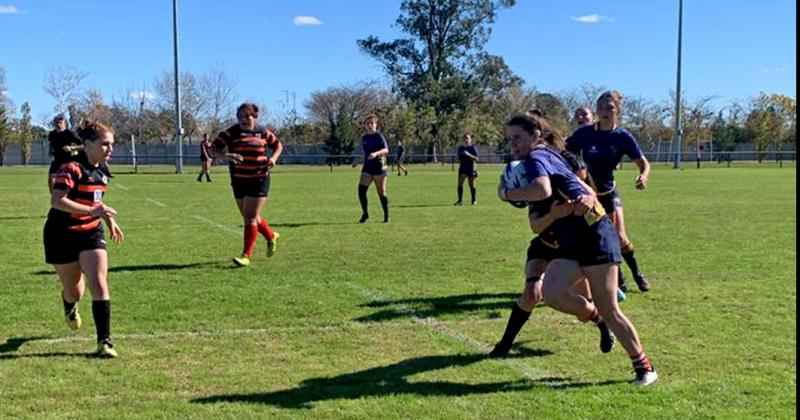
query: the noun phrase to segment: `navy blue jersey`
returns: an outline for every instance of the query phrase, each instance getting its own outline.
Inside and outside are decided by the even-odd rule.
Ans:
[[[553,193],[549,198],[532,203],[529,211],[539,217],[548,213],[554,201],[563,202],[569,199],[575,199],[581,195],[585,195],[590,193],[579,181],[567,162],[561,154],[549,148],[536,148],[523,162],[526,178],[530,184],[535,178],[548,176]],[[571,245],[575,237],[589,227],[586,217],[572,215],[555,220],[541,235],[547,242],[561,245]]]
[[[48,138],[51,153],[57,165],[61,165],[76,159],[78,152],[65,152],[63,149],[64,146],[69,146],[82,145],[83,142],[75,133],[68,129],[58,133],[56,130],[49,131]]]
[[[364,153],[364,162],[362,170],[373,174],[381,172],[386,166],[386,156],[380,156],[373,159],[369,159],[369,154],[376,152],[385,148],[388,149],[388,143],[381,133],[378,130],[376,133],[364,135],[362,139],[362,146]]]
[[[404,146],[400,145],[398,145],[397,149],[397,153],[396,155],[398,161],[402,156],[406,155],[405,154],[405,150]]]
[[[586,163],[588,171],[595,188],[600,193],[608,192],[614,188],[614,171],[624,155],[633,160],[642,158],[643,154],[638,143],[632,134],[626,128],[619,128],[609,131],[598,130],[593,124],[577,129],[571,137],[567,139],[566,146],[567,150],[581,156]]]
[[[459,160],[460,166],[465,167],[471,167],[474,163],[473,159],[466,155],[466,152],[476,157],[478,156],[478,152],[477,148],[473,145],[460,145],[457,149],[457,153]]]

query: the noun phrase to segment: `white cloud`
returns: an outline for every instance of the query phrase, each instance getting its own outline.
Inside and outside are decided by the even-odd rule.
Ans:
[[[595,14],[589,14],[591,15],[577,16],[572,16],[570,19],[575,22],[582,23],[593,23],[606,22],[610,22],[613,20],[606,16]]]
[[[773,73],[784,72],[788,70],[788,68],[784,66],[778,66],[780,67],[764,68],[760,71],[763,73]]]
[[[147,101],[154,99],[154,94],[150,92],[144,91],[140,91],[136,92],[130,92],[128,96],[132,99],[139,100],[143,99]]]
[[[10,6],[0,6],[0,14],[17,14],[21,11],[14,6],[8,5]]]
[[[315,17],[311,16],[301,15],[293,17],[293,24],[296,26],[322,25],[321,21]]]

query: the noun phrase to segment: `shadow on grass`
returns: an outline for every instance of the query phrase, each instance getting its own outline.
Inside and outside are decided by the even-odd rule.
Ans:
[[[15,352],[25,343],[30,341],[34,341],[48,338],[43,336],[36,336],[34,337],[23,337],[11,338],[7,339],[5,343],[0,344],[0,355],[6,353]]]
[[[19,350],[23,344],[34,341],[47,339],[51,337],[39,336],[35,336],[33,337],[17,337],[7,339],[5,343],[0,344],[0,360],[5,360],[31,358],[73,357],[76,358],[99,358],[94,352],[84,353],[54,352],[39,353],[13,354],[15,352]]]
[[[50,358],[63,357],[80,358],[91,359],[106,360],[98,356],[94,352],[84,353],[53,352],[48,352],[46,353],[15,354],[0,354],[0,360],[26,359],[27,358]]]
[[[209,267],[223,268],[228,266],[229,264],[218,261],[211,262],[202,262],[183,264],[148,264],[138,265],[118,266],[110,267],[108,270],[109,273],[147,271],[160,271],[179,270],[196,268]],[[56,275],[55,270],[41,270],[33,272],[34,275]]]
[[[453,205],[451,204],[412,204],[404,205],[400,204],[402,205],[393,205],[390,207],[397,208],[420,208],[441,207],[453,207]]]
[[[466,395],[528,390],[536,384],[525,380],[476,384],[439,381],[408,382],[407,377],[423,372],[454,367],[462,367],[484,360],[487,356],[471,354],[467,355],[429,356],[409,359],[391,365],[378,367],[332,377],[314,378],[302,381],[298,387],[286,390],[266,393],[236,394],[226,394],[194,399],[193,403],[242,403],[265,404],[288,408],[312,408],[313,403],[327,400],[350,399],[406,394],[423,397],[428,396],[462,396]]]
[[[48,216],[45,214],[41,214],[43,215],[35,215],[13,216],[0,216],[0,221],[9,220],[17,220],[38,219],[44,219]]]
[[[374,322],[387,321],[407,317],[438,317],[442,315],[478,311],[491,311],[490,318],[499,317],[499,311],[511,308],[514,301],[519,295],[515,293],[507,293],[485,294],[474,293],[468,294],[428,298],[416,298],[393,300],[383,300],[370,302],[360,306],[372,308],[386,308],[372,314],[356,318],[360,322]]]
[[[282,223],[270,223],[270,227],[289,228],[296,228],[308,226],[335,225],[348,225],[353,223],[347,222],[309,222],[295,223],[286,222]]]

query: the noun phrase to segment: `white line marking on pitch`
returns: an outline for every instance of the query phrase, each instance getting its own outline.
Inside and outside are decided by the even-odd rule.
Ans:
[[[119,340],[140,339],[157,339],[179,337],[212,337],[236,335],[262,335],[288,333],[316,332],[335,331],[350,329],[359,329],[380,328],[388,326],[386,322],[353,322],[343,324],[316,326],[282,327],[243,329],[223,329],[211,330],[160,332],[120,334],[115,334],[114,338]],[[53,344],[73,342],[82,342],[95,341],[94,337],[76,335],[49,339],[33,340],[29,343]],[[483,323],[496,323],[497,319],[486,320],[451,321],[455,324],[466,324],[471,325]],[[418,322],[394,322],[388,324],[398,326],[413,326]]]
[[[238,235],[242,232],[241,231],[233,229],[233,228],[223,225],[211,220],[201,216],[193,215],[192,217],[196,219],[212,225],[222,230]]]
[[[156,205],[160,207],[166,207],[166,205],[165,204],[151,198],[147,197],[146,196],[146,200],[147,200]]]
[[[114,184],[116,187],[124,191],[128,191],[129,189],[120,184]]]
[[[491,347],[462,333],[451,328],[442,322],[432,317],[427,317],[405,305],[399,304],[392,305],[396,312],[403,314],[410,315],[416,322],[429,328],[447,337],[455,339],[465,344],[482,353],[488,353],[491,349]],[[529,379],[536,380],[547,376],[545,373],[513,359],[502,359],[503,362],[510,367]],[[377,292],[351,282],[346,282],[345,285],[349,287],[364,297],[380,301],[390,301],[389,298]],[[546,383],[547,386],[558,386],[560,383]]]

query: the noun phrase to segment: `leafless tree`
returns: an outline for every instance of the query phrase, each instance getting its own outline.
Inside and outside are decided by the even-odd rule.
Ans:
[[[44,91],[55,100],[54,113],[62,113],[67,111],[70,104],[74,103],[79,99],[81,91],[81,86],[88,76],[88,72],[80,70],[70,64],[65,65],[51,66],[46,70],[43,85]]]

